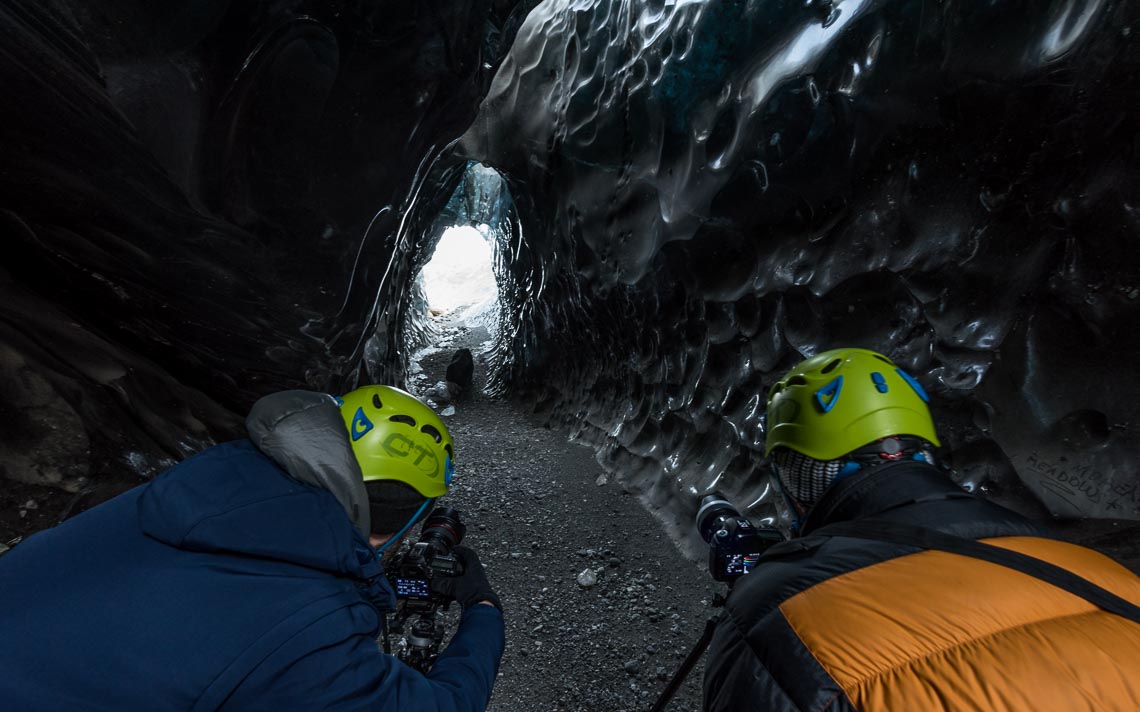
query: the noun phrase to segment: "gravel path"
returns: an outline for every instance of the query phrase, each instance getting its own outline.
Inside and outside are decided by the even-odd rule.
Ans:
[[[702,567],[684,559],[647,510],[616,483],[607,481],[590,448],[570,443],[566,432],[548,428],[516,404],[487,397],[481,390],[487,371],[477,356],[473,391],[458,401],[455,415],[446,418],[457,447],[457,476],[448,502],[463,511],[468,528],[465,542],[477,550],[504,605],[507,624],[507,647],[490,709],[496,712],[525,712],[541,710],[593,710],[599,712],[647,710],[697,639],[713,610],[707,605],[718,588]],[[476,353],[484,333],[450,328],[440,352],[423,357],[421,385],[440,381],[454,349],[465,345]],[[669,710],[699,710],[703,666],[697,666],[675,698]],[[579,577],[597,579],[593,586],[582,586]]]

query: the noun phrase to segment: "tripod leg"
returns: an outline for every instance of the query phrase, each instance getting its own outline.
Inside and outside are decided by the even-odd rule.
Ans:
[[[663,712],[671,699],[704,653],[711,641],[719,617],[714,617],[707,621],[704,632],[675,673],[653,707],[651,712]]]

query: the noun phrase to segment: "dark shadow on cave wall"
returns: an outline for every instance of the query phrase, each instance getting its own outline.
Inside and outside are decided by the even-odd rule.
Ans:
[[[123,471],[147,476],[212,442],[241,435],[243,415],[256,397],[283,388],[348,389],[360,380],[398,381],[402,364],[400,327],[415,240],[446,203],[467,162],[439,159],[468,125],[528,4],[497,1],[408,3],[202,0],[81,2],[7,0],[0,5],[0,77],[5,88],[0,216],[7,251],[0,272],[0,473],[13,481],[83,492]],[[130,484],[120,478],[104,492]]]

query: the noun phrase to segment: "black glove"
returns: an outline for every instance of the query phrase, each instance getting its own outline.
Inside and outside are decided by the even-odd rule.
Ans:
[[[484,568],[475,552],[465,546],[457,546],[452,550],[463,563],[464,573],[458,576],[437,576],[432,579],[432,587],[435,591],[452,597],[465,608],[488,601],[501,611],[501,603],[488,582]]]

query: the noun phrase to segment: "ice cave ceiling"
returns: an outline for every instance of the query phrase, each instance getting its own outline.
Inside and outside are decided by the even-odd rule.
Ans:
[[[360,0],[106,0],[3,0],[0,5],[3,154],[0,164],[0,470],[8,479],[76,490],[124,468],[146,475],[212,441],[239,435],[242,416],[256,396],[288,387],[343,391],[363,380],[398,382],[421,324],[413,278],[448,225],[488,223],[497,231],[503,325],[495,357],[497,388],[576,428],[626,481],[668,516],[685,517],[688,493],[716,485],[759,514],[773,513],[760,472],[763,396],[778,374],[803,356],[843,344],[876,348],[896,358],[932,392],[947,457],[964,483],[1024,511],[1139,520],[1140,310],[1140,3],[1120,0],[643,0],[426,0],[385,4]],[[495,169],[503,180],[469,170],[470,161]]]

